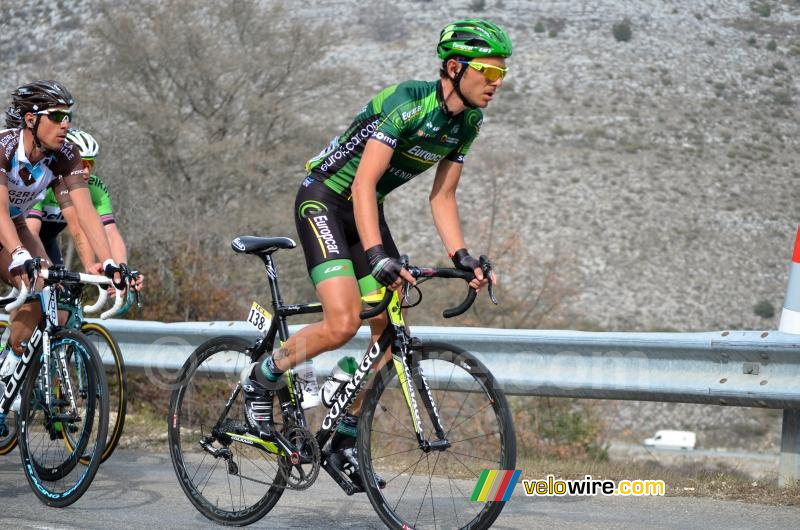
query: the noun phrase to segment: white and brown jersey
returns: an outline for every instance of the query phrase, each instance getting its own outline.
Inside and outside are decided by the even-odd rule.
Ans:
[[[11,217],[14,218],[24,214],[35,204],[46,189],[57,184],[70,188],[74,185],[82,184],[84,171],[78,147],[66,141],[60,150],[50,152],[41,160],[35,164],[31,164],[26,155],[22,135],[22,129],[0,129],[0,185],[7,185],[8,191]]]

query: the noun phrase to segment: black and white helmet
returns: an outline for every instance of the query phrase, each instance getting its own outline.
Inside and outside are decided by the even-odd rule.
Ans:
[[[19,87],[11,93],[12,99],[12,106],[21,119],[28,112],[38,112],[59,106],[64,106],[71,107],[74,103],[73,97],[67,88],[57,81],[47,80],[40,80]]]
[[[95,158],[99,152],[99,145],[95,139],[88,133],[84,131],[76,129],[70,129],[66,135],[66,139],[78,146],[81,158]]]
[[[5,115],[5,127],[10,129],[21,128],[22,126],[22,117],[17,109],[12,105],[6,108]]]

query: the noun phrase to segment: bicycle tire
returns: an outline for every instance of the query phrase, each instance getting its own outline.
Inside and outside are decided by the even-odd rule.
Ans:
[[[10,453],[17,445],[17,441],[16,418],[17,414],[15,411],[9,410],[6,419],[6,425],[9,431],[7,435],[0,438],[0,456]],[[0,347],[5,347],[5,344],[9,339],[7,331],[9,324],[7,320],[0,320]]]
[[[367,396],[359,424],[357,455],[367,496],[384,524],[392,528],[488,528],[498,517],[505,503],[501,501],[469,502],[482,470],[513,470],[516,463],[516,443],[513,423],[506,399],[489,370],[471,354],[455,346],[439,342],[416,343],[412,355],[417,367],[412,372],[419,413],[428,440],[436,439],[431,419],[422,400],[420,370],[430,384],[436,408],[450,446],[443,450],[423,451],[419,446],[409,411],[417,406],[408,403],[398,385],[398,377],[393,363],[388,363],[376,376]],[[378,488],[376,474],[386,481],[385,489]]]
[[[105,372],[99,356],[92,344],[77,330],[61,329],[51,336],[51,367],[44,366],[41,350],[34,355],[22,391],[22,398],[18,420],[19,446],[26,478],[37,497],[48,506],[65,507],[77,501],[89,487],[100,465],[107,435],[109,408]],[[56,354],[60,348],[67,348],[67,368],[73,391],[79,387],[77,380],[84,376],[88,382],[85,393],[74,391],[73,396],[80,409],[80,420],[53,419],[55,414],[63,414],[67,404],[62,398],[66,387],[60,377],[52,377],[50,389],[43,389],[41,385],[43,370],[49,370],[55,375]],[[63,441],[63,432],[76,428],[71,450]],[[50,392],[53,408],[48,410],[43,396],[44,392]],[[81,463],[82,457],[87,457],[87,464]]]
[[[111,366],[105,369],[108,385],[109,407],[110,412],[108,434],[104,451],[102,455],[102,462],[104,462],[112,455],[118,444],[123,432],[127,408],[127,381],[125,364],[118,343],[105,327],[97,323],[84,322],[79,330],[93,343],[99,354],[101,359],[110,358],[114,361]],[[70,439],[65,436],[65,442],[69,445]],[[89,460],[84,458],[82,463],[86,464]]]
[[[273,508],[285,490],[285,481],[279,469],[278,456],[272,462],[263,452],[241,443],[227,441],[227,446],[215,438],[218,449],[228,448],[237,467],[236,473],[230,473],[230,466],[225,459],[213,456],[199,445],[200,441],[209,436],[211,427],[217,423],[231,393],[238,383],[241,371],[250,364],[249,348],[251,343],[239,337],[225,336],[208,340],[195,350],[183,365],[170,398],[168,425],[170,453],[173,465],[181,487],[195,508],[207,518],[220,524],[234,526],[248,525],[261,519]],[[230,409],[226,420],[239,425],[245,422],[243,392],[240,391]],[[268,467],[275,474],[272,479],[265,477]],[[224,366],[224,373],[212,369],[212,363],[217,367]],[[253,485],[256,491],[245,494],[245,488]],[[254,504],[248,505],[245,496],[257,500]],[[260,483],[245,479],[257,476]]]

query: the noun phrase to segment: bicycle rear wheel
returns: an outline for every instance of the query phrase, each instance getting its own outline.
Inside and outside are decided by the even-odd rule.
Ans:
[[[240,526],[252,524],[266,515],[278,501],[285,489],[285,479],[279,470],[280,460],[276,455],[257,449],[260,443],[247,435],[243,391],[238,391],[226,416],[221,418],[226,404],[239,383],[241,371],[252,363],[248,351],[251,343],[238,337],[229,336],[211,339],[197,348],[183,366],[170,400],[168,423],[170,454],[180,484],[192,504],[206,517],[220,524]],[[227,433],[236,433],[249,442],[236,441]]]
[[[16,419],[17,413],[10,409],[6,418],[6,424],[8,431],[7,435],[0,438],[0,455],[5,455],[12,451],[17,445],[17,436]],[[9,325],[8,321],[0,320],[0,351],[4,348],[9,339]]]
[[[105,373],[98,355],[93,346],[79,331],[62,329],[51,336],[51,359],[47,366],[43,364],[41,351],[34,355],[23,389],[17,428],[24,471],[33,491],[41,501],[50,506],[59,507],[67,506],[78,500],[90,485],[100,464],[107,434],[108,420],[108,400]],[[66,358],[66,378],[59,369],[58,360],[62,351]],[[70,411],[70,392],[75,400],[77,411]],[[50,386],[46,385],[45,376],[49,372]],[[71,440],[70,444],[63,443],[66,436]]]
[[[393,528],[487,528],[496,520],[505,502],[471,502],[470,498],[483,470],[512,470],[517,460],[514,428],[505,397],[487,368],[471,354],[457,347],[443,343],[429,342],[420,344],[412,354],[412,376],[415,399],[409,403],[404,396],[395,367],[390,363],[378,373],[367,396],[359,424],[358,459],[367,494],[374,508],[386,525]],[[419,410],[424,436],[430,442],[438,440],[431,421],[437,412],[448,444],[445,448],[423,450],[417,440],[410,410]],[[427,380],[435,407],[429,407],[422,383],[422,375]],[[387,481],[384,490],[378,487],[375,474]]]
[[[95,347],[104,363],[110,361],[110,365],[105,370],[108,384],[109,408],[110,412],[109,419],[108,435],[102,457],[103,463],[109,458],[117,446],[123,431],[127,407],[127,385],[125,364],[118,344],[108,330],[103,326],[96,323],[84,322],[81,326],[81,331]],[[68,444],[70,439],[65,439]]]

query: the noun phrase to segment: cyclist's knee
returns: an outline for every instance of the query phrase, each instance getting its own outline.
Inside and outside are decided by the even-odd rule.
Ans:
[[[333,346],[333,348],[337,348],[345,344],[354,337],[360,327],[361,321],[355,316],[341,316],[331,321],[326,320],[326,324],[325,328],[327,337]]]

